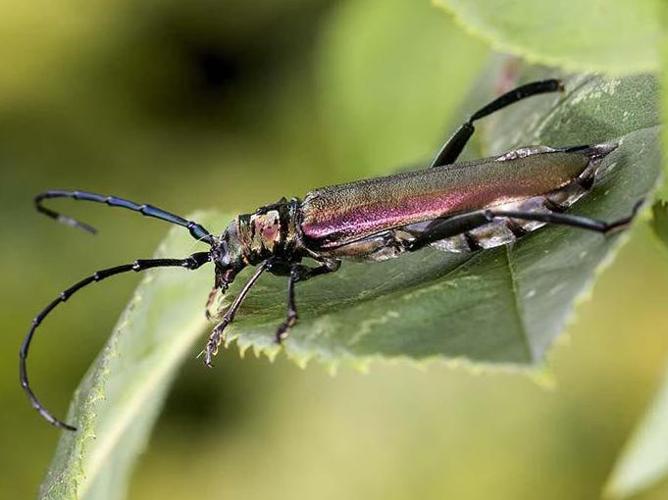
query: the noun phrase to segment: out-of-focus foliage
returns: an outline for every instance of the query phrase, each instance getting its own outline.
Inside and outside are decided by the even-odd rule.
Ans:
[[[167,228],[162,224],[104,208],[63,203],[58,206],[101,226],[96,239],[59,227],[32,213],[31,196],[46,187],[77,187],[123,195],[185,213],[199,207],[214,207],[227,213],[249,210],[282,196],[300,195],[314,186],[349,180],[411,159],[409,147],[388,137],[383,147],[364,148],[364,135],[384,127],[388,117],[370,114],[354,148],[345,140],[323,91],[323,54],[342,9],[358,12],[364,20],[350,20],[381,34],[384,16],[370,14],[354,0],[224,2],[88,2],[49,4],[10,0],[1,4],[0,31],[4,70],[0,111],[0,220],[2,224],[0,314],[3,330],[0,369],[0,444],[0,498],[34,498],[60,434],[37,418],[17,384],[16,352],[32,316],[61,289],[92,270],[150,255]],[[526,378],[506,375],[478,376],[436,364],[423,371],[399,365],[374,364],[366,377],[344,369],[333,379],[315,364],[302,371],[280,358],[274,363],[226,352],[213,371],[203,369],[199,360],[187,359],[130,486],[129,498],[365,498],[536,498],[597,498],[629,431],[650,399],[668,352],[666,301],[668,294],[668,264],[641,223],[610,269],[598,281],[592,301],[580,307],[566,347],[557,348],[550,358],[557,389],[547,392]],[[80,378],[100,349],[138,277],[108,281],[77,296],[46,322],[30,357],[33,383],[50,408],[62,415]],[[451,104],[457,103],[484,62],[479,42],[463,36],[453,51],[470,54],[453,64],[442,88],[432,89],[429,64],[414,66],[416,94],[435,103],[454,87]],[[408,50],[423,24],[410,22],[411,30],[401,33],[408,55],[385,54],[387,65],[398,68],[441,48],[433,44]],[[443,23],[443,37],[460,37],[448,16],[424,2],[413,2],[426,24],[435,14]],[[431,156],[441,139],[440,124],[432,137],[414,148],[416,163]],[[360,102],[375,100],[379,88],[359,82]],[[638,497],[644,500],[666,498],[666,483]],[[387,79],[398,97],[405,88],[399,79]],[[374,42],[354,35],[362,46],[349,49],[360,52]],[[451,118],[451,107],[443,108],[443,127]],[[387,9],[399,8],[396,3],[376,2]]]
[[[625,498],[636,495],[661,482],[665,482],[668,475],[668,425],[668,371],[649,409],[637,425],[608,480],[608,491],[611,497]],[[656,200],[652,208],[653,217],[651,223],[655,236],[668,250],[668,161],[664,158],[668,136],[664,125],[663,129],[664,171],[664,182],[657,194]],[[668,57],[668,6],[663,2],[658,15],[663,27],[658,45],[661,58],[660,74],[663,85],[662,100],[661,98],[663,124],[668,116],[668,93],[666,85],[668,73],[666,64]]]
[[[608,486],[608,491],[611,496],[619,498],[632,496],[654,484],[665,475],[668,468],[668,417],[668,370],[667,370],[655,399],[644,418],[640,422],[625,450],[618,460]]]
[[[520,56],[533,63],[559,66],[569,71],[590,72],[602,72],[610,74],[629,74],[657,69],[659,65],[657,45],[660,36],[659,5],[657,0],[592,0],[583,4],[578,0],[568,0],[555,3],[526,0],[436,0],[436,4],[452,12],[465,29],[485,40],[497,50]]]
[[[426,160],[446,137],[447,119],[468,91],[467,86],[481,68],[487,51],[481,43],[475,43],[460,30],[454,29],[448,15],[419,2],[362,0],[342,3],[324,26],[317,69],[319,94],[332,137],[333,153],[348,175],[359,175],[360,169],[378,174]]]

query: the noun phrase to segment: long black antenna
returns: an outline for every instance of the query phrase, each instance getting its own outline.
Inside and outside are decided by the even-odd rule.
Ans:
[[[21,346],[19,354],[19,368],[21,385],[28,396],[32,405],[42,417],[54,426],[75,432],[75,427],[56,418],[43,406],[30,387],[27,372],[26,362],[30,345],[37,328],[56,306],[68,300],[70,296],[92,283],[98,282],[115,275],[133,271],[138,272],[157,267],[182,267],[186,269],[193,270],[210,261],[210,252],[197,252],[184,259],[157,259],[137,260],[133,263],[100,270],[76,283],[62,292],[35,317],[29,330]]]
[[[34,199],[36,210],[64,224],[81,229],[94,234],[98,231],[93,227],[87,224],[43,206],[43,200],[54,198],[67,198],[75,200],[102,203],[112,207],[125,208],[140,213],[145,216],[152,217],[187,228],[193,238],[210,244],[214,244],[214,238],[209,231],[199,224],[159,208],[146,204],[138,204],[129,200],[112,196],[102,195],[90,192],[80,191],[51,190],[38,194]]]

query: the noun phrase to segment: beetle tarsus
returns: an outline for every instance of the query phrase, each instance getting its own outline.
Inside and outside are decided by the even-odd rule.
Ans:
[[[643,205],[645,200],[641,198],[634,206],[630,215],[628,216],[608,224],[608,226],[606,229],[605,234],[613,234],[620,231],[625,229],[632,223],[636,216],[639,210]]]
[[[290,329],[297,323],[298,317],[296,311],[290,311],[286,319],[278,328],[276,332],[275,339],[276,343],[280,345],[288,337]]]
[[[224,328],[227,326],[228,322],[223,321],[213,330],[206,345],[205,351],[204,363],[208,368],[213,368],[212,358],[217,354],[220,346],[224,340]]]

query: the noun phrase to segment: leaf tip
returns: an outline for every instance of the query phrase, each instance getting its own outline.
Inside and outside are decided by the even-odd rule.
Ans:
[[[546,364],[535,368],[527,372],[530,379],[541,388],[552,391],[558,387],[558,380],[553,370]]]

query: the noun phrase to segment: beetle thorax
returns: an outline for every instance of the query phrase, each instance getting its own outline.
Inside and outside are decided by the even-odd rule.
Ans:
[[[285,201],[268,207],[259,208],[254,214],[240,215],[237,220],[239,241],[248,264],[254,265],[272,256],[287,257],[290,252],[294,252],[300,240],[297,229],[298,225],[296,219],[297,199],[289,202]]]

